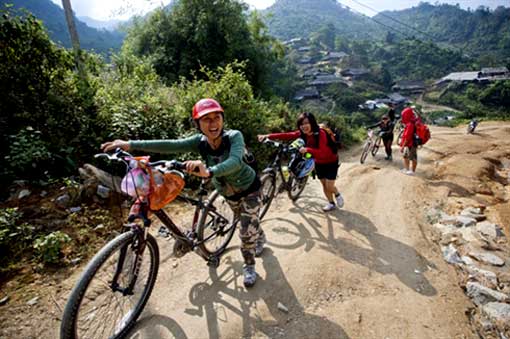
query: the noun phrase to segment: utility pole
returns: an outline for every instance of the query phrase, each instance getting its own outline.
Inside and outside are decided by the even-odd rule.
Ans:
[[[75,24],[70,0],[62,0],[62,3],[64,10],[68,27],[73,48],[76,66],[80,74],[80,75],[84,75],[83,68],[80,58],[80,46],[79,39]]]

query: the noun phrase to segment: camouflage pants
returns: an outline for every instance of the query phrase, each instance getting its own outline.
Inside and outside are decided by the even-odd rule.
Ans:
[[[264,232],[260,226],[258,214],[261,206],[261,201],[260,190],[259,190],[244,197],[238,201],[233,201],[227,200],[236,217],[240,217],[240,231],[239,233],[241,241],[241,252],[246,265],[251,265],[255,264],[255,250],[256,242],[259,237],[264,237]]]

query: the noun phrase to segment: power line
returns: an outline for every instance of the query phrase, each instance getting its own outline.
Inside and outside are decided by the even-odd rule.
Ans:
[[[378,11],[375,9],[356,0],[349,0],[359,5],[369,9],[380,15],[389,19],[404,26],[424,35],[429,37],[432,39],[436,39],[438,38],[430,34],[419,30],[390,16]]]

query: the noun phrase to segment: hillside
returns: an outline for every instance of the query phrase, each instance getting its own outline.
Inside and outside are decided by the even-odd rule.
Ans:
[[[3,9],[5,4],[12,4],[15,9],[25,8],[44,23],[52,40],[68,48],[72,46],[69,35],[65,15],[63,9],[49,0],[39,0],[35,1],[31,0],[0,0],[0,8]],[[110,49],[117,50],[121,47],[124,37],[124,33],[117,31],[100,30],[90,27],[80,20],[75,18],[75,22],[79,36],[81,48],[88,50],[93,50],[102,54],[108,54]]]
[[[362,39],[379,38],[383,36],[377,33],[377,28],[374,23],[364,16],[355,13],[343,7],[336,0],[277,0],[274,5],[262,11],[266,18],[266,22],[269,28],[269,32],[273,35],[283,40],[286,40],[298,37],[306,37],[311,33],[316,31],[326,24],[333,23],[338,33],[346,37],[354,39]]]
[[[466,53],[476,57],[484,53],[486,58],[493,56],[506,57],[507,63],[510,52],[510,8],[500,7],[493,11],[485,9],[478,9],[474,11],[466,11],[459,7],[446,4],[438,5],[433,5],[421,2],[419,6],[399,11],[384,11],[373,18],[386,25],[422,39],[463,48]]]

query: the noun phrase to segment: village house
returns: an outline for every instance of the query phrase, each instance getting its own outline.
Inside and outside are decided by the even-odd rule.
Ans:
[[[406,94],[417,94],[422,93],[425,91],[426,87],[424,81],[418,80],[403,80],[395,83],[392,87],[392,91],[396,92],[400,92]]]
[[[297,91],[294,97],[294,100],[299,101],[307,100],[312,99],[320,99],[320,95],[318,90],[316,89],[318,88],[311,86],[313,87],[308,87],[302,90]]]
[[[347,77],[353,80],[360,79],[364,77],[369,74],[369,71],[367,69],[357,68],[351,68],[343,70],[342,69],[341,74],[342,76]]]

